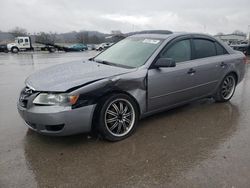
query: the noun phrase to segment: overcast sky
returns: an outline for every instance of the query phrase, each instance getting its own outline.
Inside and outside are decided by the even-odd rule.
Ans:
[[[17,26],[25,28],[31,33],[41,31],[50,32],[64,32],[84,30],[96,30],[108,33],[112,30],[120,30],[124,32],[147,29],[166,29],[174,31],[203,32],[214,34],[219,32],[230,33],[237,29],[247,32],[250,21],[250,0],[173,0],[120,0],[0,0],[0,30],[7,31]]]

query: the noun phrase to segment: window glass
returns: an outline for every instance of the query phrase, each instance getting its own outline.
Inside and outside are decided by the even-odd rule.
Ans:
[[[226,50],[218,43],[216,41],[215,46],[216,44],[217,55],[221,55],[228,54]]]
[[[28,39],[25,39],[25,42],[28,43]]]
[[[179,41],[175,43],[169,48],[161,54],[161,57],[164,58],[170,58],[174,59],[176,63],[191,60],[191,46],[189,38],[188,40],[185,40]]]
[[[23,39],[19,39],[19,43],[23,43]]]
[[[154,52],[161,44],[163,40],[157,39],[149,38],[129,37],[115,44],[106,50],[96,57],[95,56],[95,61],[105,61],[113,64],[119,66],[131,67],[133,68],[142,66]]]
[[[214,42],[209,40],[203,39],[194,39],[194,43],[195,55],[196,59],[209,57],[214,56],[216,56],[216,50]]]

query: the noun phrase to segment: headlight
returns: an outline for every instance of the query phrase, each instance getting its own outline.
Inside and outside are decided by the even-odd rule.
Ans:
[[[43,105],[74,105],[77,101],[79,96],[75,95],[61,94],[55,94],[45,93],[41,93],[35,98],[33,102],[34,104]]]

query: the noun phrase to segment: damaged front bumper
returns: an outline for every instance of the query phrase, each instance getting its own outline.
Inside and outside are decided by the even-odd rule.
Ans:
[[[24,120],[29,128],[37,132],[45,135],[62,136],[72,135],[74,134],[90,132],[91,131],[92,121],[94,110],[96,105],[90,105],[75,109],[71,109],[71,107],[53,106],[34,106],[28,109],[23,107],[18,104],[18,111],[21,116]]]

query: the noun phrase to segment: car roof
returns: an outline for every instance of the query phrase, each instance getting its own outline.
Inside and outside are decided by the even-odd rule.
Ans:
[[[235,53],[234,50],[222,41],[221,40],[214,37],[208,34],[197,33],[179,32],[172,32],[174,33],[166,34],[159,34],[153,33],[155,34],[150,33],[146,34],[139,34],[131,35],[130,37],[146,38],[153,39],[167,40],[170,39],[170,40],[176,38],[176,37],[187,36],[191,37],[198,38],[206,39],[219,42],[229,53]]]
[[[206,38],[210,39],[215,40],[214,37],[211,36],[207,34],[197,33],[180,32],[172,32],[174,33],[166,34],[159,34],[155,33],[143,34],[136,34],[129,37],[136,37],[158,39],[163,39],[163,40],[167,39],[171,37],[172,38],[181,36],[185,36],[189,35],[187,36],[199,37]]]

